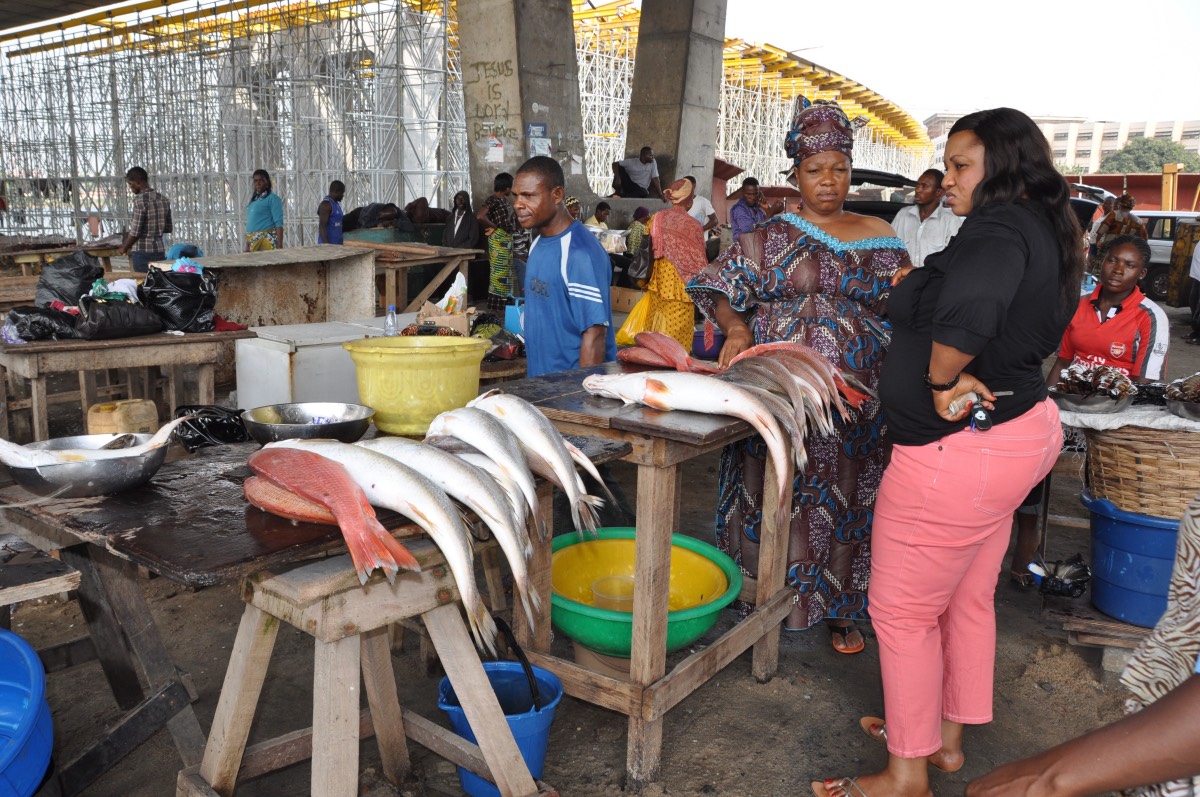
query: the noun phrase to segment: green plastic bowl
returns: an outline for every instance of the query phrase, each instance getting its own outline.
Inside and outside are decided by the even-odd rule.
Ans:
[[[598,530],[599,540],[581,539],[577,533],[556,537],[552,545],[552,622],[561,632],[590,650],[613,657],[629,658],[631,654],[632,613],[593,606],[591,584],[596,579],[612,575],[633,576],[635,567],[634,528],[609,528]],[[677,533],[672,538],[670,605],[688,606],[668,612],[667,653],[673,652],[694,642],[712,628],[720,612],[740,594],[743,581],[742,574],[732,559],[712,545]],[[572,551],[575,546],[591,546]]]

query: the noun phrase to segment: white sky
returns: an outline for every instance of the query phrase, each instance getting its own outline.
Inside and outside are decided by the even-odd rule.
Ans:
[[[939,111],[962,112],[1000,106],[1014,107],[1032,115],[1052,115],[1114,121],[1200,120],[1200,0],[940,0],[727,0],[726,36],[773,44],[855,80],[901,106],[920,121]]]

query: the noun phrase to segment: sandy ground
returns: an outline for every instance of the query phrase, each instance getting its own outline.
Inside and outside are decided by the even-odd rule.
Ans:
[[[832,651],[825,628],[783,635],[778,675],[763,685],[749,675],[749,654],[742,656],[666,716],[661,778],[642,792],[649,797],[719,795],[773,796],[808,793],[808,780],[874,771],[885,762],[885,750],[858,731],[858,717],[883,712],[877,648],[869,631],[866,652],[848,657]],[[953,775],[932,771],[936,795],[961,794],[966,783],[999,763],[1027,755],[1119,717],[1123,694],[1114,677],[1102,671],[1100,650],[1068,646],[1063,629],[1041,619],[1041,599],[1036,592],[1019,590],[1003,579],[997,591],[998,638],[994,722],[968,731],[965,768]],[[194,708],[205,730],[211,722],[242,607],[234,585],[191,592],[158,577],[142,585],[176,663],[192,675],[200,696]],[[597,797],[621,793],[625,759],[626,719],[567,696],[560,705],[551,735],[544,780],[571,797]],[[309,637],[285,625],[280,633],[250,743],[311,724],[312,643]],[[47,690],[55,721],[56,756],[67,761],[119,715],[95,663],[50,676]],[[168,734],[161,732],[84,792],[89,797],[170,795],[180,764]],[[461,794],[453,766],[414,744],[415,780],[397,790],[381,779],[373,740],[361,746],[360,795],[413,797]],[[66,640],[78,635],[83,625],[75,603],[50,603],[18,606],[12,626],[38,647]],[[712,541],[717,456],[692,461],[683,475],[693,500],[685,503],[682,530],[701,539]],[[438,678],[425,675],[413,644],[394,658],[402,702],[407,707],[447,725],[435,706]],[[303,764],[238,787],[238,795],[296,795],[308,792],[309,767]],[[1178,342],[1186,330],[1186,312],[1172,309],[1172,353],[1169,378],[1200,371],[1200,351]],[[1051,526],[1048,559],[1088,552],[1088,531]],[[1080,517],[1078,480],[1055,477],[1051,513]],[[616,475],[632,498],[635,493],[632,467],[616,465]],[[726,612],[710,639],[733,622],[732,612]],[[570,643],[559,634],[555,648],[568,655]]]

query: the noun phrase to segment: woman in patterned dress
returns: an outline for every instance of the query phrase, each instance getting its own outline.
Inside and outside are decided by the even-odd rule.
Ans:
[[[873,389],[889,339],[884,313],[892,279],[912,269],[904,246],[885,221],[844,211],[843,203],[849,189],[853,132],[845,114],[834,104],[800,102],[784,146],[793,161],[803,204],[799,213],[776,216],[738,237],[738,241],[689,284],[688,291],[706,317],[720,326],[727,338],[720,355],[721,366],[750,346],[775,340],[805,343]],[[870,564],[870,533],[875,496],[883,470],[883,423],[878,402],[869,400],[852,412],[849,424],[835,417],[836,435],[809,434],[809,467],[795,476],[786,583],[795,591],[794,605],[784,627],[800,631],[828,618],[835,650],[844,653],[861,652],[865,641],[853,622],[867,619],[867,587]],[[765,445],[756,437],[727,448],[721,458],[717,524],[718,543],[751,575],[757,573],[763,502]]]

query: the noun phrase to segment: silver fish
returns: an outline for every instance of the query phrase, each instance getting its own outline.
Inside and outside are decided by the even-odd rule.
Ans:
[[[427,432],[429,436],[446,435],[457,438],[471,445],[495,462],[497,467],[518,485],[534,518],[538,534],[543,541],[548,540],[548,533],[539,513],[535,483],[519,441],[506,425],[483,410],[470,407],[465,407],[444,412],[433,419]]]
[[[529,517],[529,510],[521,489],[515,482],[499,469],[495,462],[488,457],[476,451],[456,450],[452,454],[465,462],[488,474],[506,495],[515,520],[520,527],[525,528]]]
[[[662,371],[609,375],[594,374],[583,379],[583,387],[591,394],[619,399],[627,403],[639,403],[658,410],[682,410],[711,414],[730,415],[746,421],[763,437],[778,475],[778,505],[783,507],[789,498],[789,486],[783,476],[788,471],[789,459],[786,440],[770,411],[758,399],[740,387],[709,376],[687,373]]]
[[[183,416],[164,425],[145,443],[134,447],[119,449],[60,449],[56,450],[30,449],[0,438],[0,461],[9,466],[29,468],[67,463],[141,456],[166,444],[178,425],[179,425],[193,416]]]
[[[460,511],[445,493],[422,474],[376,451],[330,440],[288,440],[268,444],[265,448],[293,448],[311,451],[341,464],[364,492],[372,505],[387,508],[404,515],[426,531],[441,550],[454,577],[477,645],[494,653],[496,629],[494,621],[484,604],[476,584],[471,541]]]
[[[513,433],[525,450],[530,466],[562,489],[567,497],[576,531],[595,531],[598,524],[597,509],[603,506],[603,499],[587,494],[582,480],[576,470],[570,453],[565,446],[562,435],[542,412],[524,399],[492,390],[469,402],[467,406],[483,410],[503,422]]]
[[[534,612],[541,613],[540,597],[529,587],[528,564],[533,548],[523,522],[518,522],[513,513],[507,494],[488,473],[458,457],[435,447],[400,437],[381,437],[358,442],[354,445],[380,453],[423,474],[453,498],[472,509],[490,529],[503,550],[522,600],[531,628],[535,627]]]

